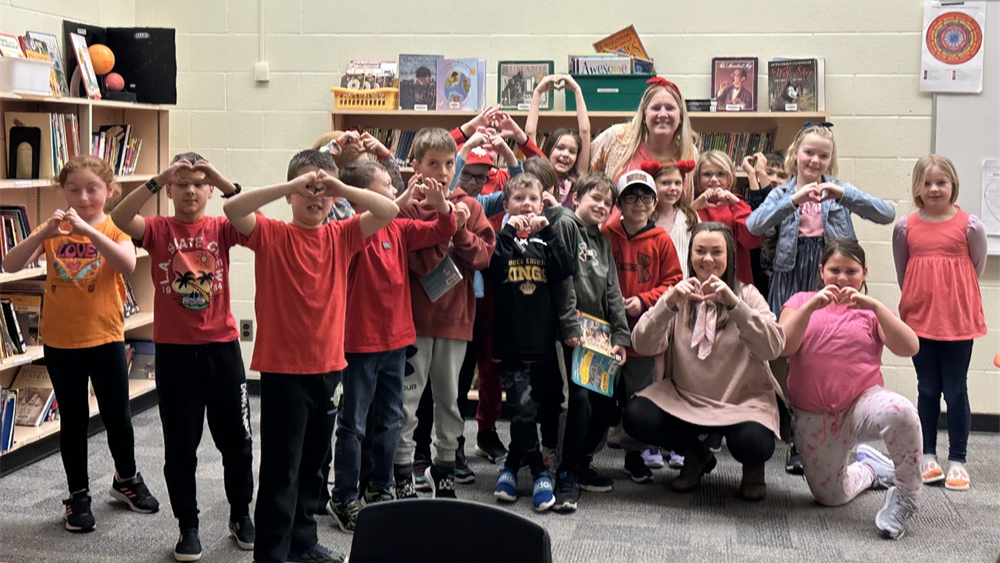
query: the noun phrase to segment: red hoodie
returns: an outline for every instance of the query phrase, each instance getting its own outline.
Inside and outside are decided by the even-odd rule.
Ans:
[[[747,230],[746,221],[752,210],[746,202],[740,200],[728,206],[723,206],[696,211],[703,222],[716,221],[725,224],[730,230],[735,238],[736,250],[735,262],[737,278],[743,283],[752,285],[754,283],[750,259],[749,250],[761,247],[764,240],[763,236],[754,236]]]

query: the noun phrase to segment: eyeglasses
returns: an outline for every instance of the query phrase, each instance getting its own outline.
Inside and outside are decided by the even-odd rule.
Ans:
[[[704,171],[700,173],[700,178],[707,180],[711,180],[713,177],[721,180],[727,177],[726,173],[720,172],[710,172]]]
[[[621,199],[624,204],[630,205],[634,205],[638,201],[648,205],[653,203],[655,199],[654,195],[650,194],[637,195],[633,194],[629,194],[622,197]]]
[[[474,180],[478,186],[483,186],[487,182],[489,178],[488,174],[474,174],[464,171],[460,172],[460,179],[465,182],[469,181]]]

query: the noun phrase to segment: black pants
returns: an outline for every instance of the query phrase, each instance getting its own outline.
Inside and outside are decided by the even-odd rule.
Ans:
[[[704,447],[697,437],[702,434],[716,433],[725,436],[729,451],[736,460],[745,465],[761,465],[771,458],[775,448],[773,432],[758,422],[745,422],[727,426],[702,426],[689,423],[664,411],[649,399],[644,397],[634,397],[626,407],[623,419],[624,430],[630,435],[643,442],[656,445],[662,448],[680,452]]]
[[[589,390],[570,381],[568,388],[568,401],[561,462],[559,468],[559,472],[568,471],[575,472],[588,463],[590,454],[596,450],[608,432],[616,411],[616,399]],[[564,356],[567,368],[571,369],[574,348],[563,345]]]
[[[314,515],[320,493],[325,486],[321,473],[322,464],[329,452],[335,423],[336,409],[333,403],[333,394],[342,377],[341,371],[310,375],[261,373],[261,418],[260,429],[261,455],[258,497],[255,508],[256,532],[254,559],[256,563],[281,563],[314,547],[317,542],[317,530]]]
[[[126,354],[123,342],[114,342],[89,348],[63,349],[44,346],[44,355],[60,413],[60,451],[67,478],[69,491],[74,492],[89,488],[87,463],[88,453],[88,430],[90,413],[88,376],[92,382],[102,420],[106,428],[109,448],[113,458],[116,472],[124,480],[135,475],[134,434],[131,418]]]
[[[547,379],[552,377],[552,368],[549,361],[543,361],[528,363],[512,360],[505,360],[501,364],[502,381],[511,413],[510,430],[511,438],[509,451],[505,464],[506,468],[516,473],[520,468],[522,460],[527,460],[532,474],[537,476],[546,470],[539,446],[539,437],[536,421],[538,410],[547,387]]]
[[[164,436],[164,473],[173,513],[182,530],[198,527],[198,512],[196,489],[197,450],[201,441],[207,411],[208,427],[216,447],[222,455],[224,484],[232,521],[249,514],[253,491],[251,426],[245,374],[239,343],[235,341],[194,345],[156,344],[156,381],[160,406],[159,410]]]
[[[558,360],[555,346],[553,346],[552,359],[549,366],[553,374],[545,379],[545,390],[544,390],[536,419],[540,426],[541,446],[556,450],[559,446],[559,427],[563,409],[562,404],[564,399],[563,392],[564,381],[557,364]],[[567,366],[567,370],[571,370],[571,364]],[[571,381],[568,385],[574,385]]]
[[[967,375],[973,348],[973,340],[951,341],[940,341],[919,337],[920,349],[912,360],[917,373],[918,395],[917,405],[922,429],[924,454],[936,454],[938,420],[940,415],[940,401],[943,394],[947,407],[947,425],[949,437],[949,448],[948,461],[966,462],[968,438],[971,426],[971,412],[967,386]]]

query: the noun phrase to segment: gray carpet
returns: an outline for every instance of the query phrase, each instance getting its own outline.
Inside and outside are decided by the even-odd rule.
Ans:
[[[877,491],[862,494],[853,502],[841,508],[822,508],[813,501],[804,480],[783,472],[784,445],[767,465],[768,498],[760,504],[749,504],[734,497],[741,470],[724,449],[718,467],[694,494],[679,496],[664,486],[675,472],[667,469],[657,471],[655,484],[635,485],[621,472],[622,452],[608,449],[598,456],[595,466],[615,476],[615,491],[606,494],[584,493],[577,514],[533,514],[529,498],[522,498],[509,509],[543,524],[551,534],[554,560],[560,563],[621,561],[631,563],[715,561],[776,563],[781,562],[994,562],[1000,548],[1000,435],[972,435],[970,443],[973,490],[963,493],[947,492],[941,487],[924,487],[920,501],[920,513],[903,539],[895,542],[880,539],[872,521],[884,494]],[[13,563],[54,562],[107,563],[170,562],[178,530],[170,512],[162,472],[162,438],[156,409],[135,416],[138,462],[150,487],[164,506],[156,515],[137,515],[110,501],[106,489],[114,473],[103,432],[90,439],[90,471],[98,530],[88,535],[66,533],[61,519],[65,477],[57,455],[0,479],[0,561]],[[223,493],[221,460],[206,431],[200,454],[198,476],[204,561],[215,563],[251,562],[251,554],[238,550],[227,534],[228,507]],[[459,497],[491,504],[496,469],[481,458],[469,459],[478,476],[476,484],[458,487]],[[348,552],[351,541],[325,515],[319,518],[321,543]],[[475,438],[475,422],[466,422],[466,433],[470,454]],[[526,495],[531,485],[523,472],[521,488]],[[470,549],[468,562],[475,562],[475,552]]]

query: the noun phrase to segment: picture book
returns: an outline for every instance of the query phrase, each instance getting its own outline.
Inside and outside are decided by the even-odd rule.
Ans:
[[[456,285],[460,283],[463,277],[460,271],[449,254],[442,261],[437,268],[430,273],[420,278],[420,282],[431,302],[435,302],[448,291]]]
[[[17,396],[17,391],[13,390],[3,389],[0,392],[0,453],[8,451],[14,444],[14,424],[16,410]]]
[[[96,99],[101,99],[101,93],[99,85],[90,57],[86,40],[83,36],[75,33],[70,33],[70,38],[79,69],[81,73],[81,78],[86,93],[89,98]]]
[[[27,352],[26,344],[23,332],[12,301],[8,299],[0,299],[0,306],[7,331],[14,346],[15,352],[19,354],[23,354]]]
[[[400,109],[407,110],[433,110],[437,108],[437,88],[436,81],[438,60],[444,59],[441,55],[404,55],[399,56],[399,66]]]
[[[23,426],[39,426],[49,416],[55,396],[47,369],[44,365],[28,364],[20,367],[19,371],[12,384],[12,389],[18,390],[15,424]]]
[[[0,33],[0,55],[5,57],[24,58],[24,54],[17,36]]]
[[[39,324],[43,300],[43,294],[11,293],[5,291],[0,294],[0,299],[10,301],[21,331],[22,336],[27,346],[34,346],[41,345],[39,333]]]
[[[612,53],[623,52],[631,56],[650,61],[651,59],[644,47],[635,29],[634,24],[600,40],[593,44],[596,53]]]
[[[465,110],[478,111],[482,108],[484,79],[484,73],[481,69],[480,60],[473,58],[443,59],[437,61],[437,110]]]
[[[498,66],[498,99],[501,109],[510,110],[529,110],[534,90],[544,77],[554,73],[554,61],[499,61]],[[551,110],[553,106],[553,91],[541,92],[539,110]]]
[[[757,111],[757,98],[756,94],[758,58],[712,58],[712,74],[713,96],[716,101],[715,111]]]
[[[23,36],[18,38],[26,59],[52,63],[52,58],[50,55],[47,45],[28,36]],[[62,96],[55,70],[54,65],[50,65],[49,93],[54,97],[60,97]]]
[[[796,111],[825,111],[825,91],[823,83],[821,59],[801,59],[785,60],[777,59],[768,62],[769,108],[773,111],[785,112]]]
[[[572,380],[576,384],[609,397],[614,395],[616,376],[620,367],[618,363],[620,357],[612,352],[612,347],[609,323],[605,321],[578,311],[578,321],[582,326],[584,335],[580,345],[575,348],[573,355]]]
[[[353,90],[367,90],[376,88],[395,87],[398,65],[397,61],[379,61],[353,60],[349,62],[349,67],[341,79],[341,87]]]
[[[52,34],[34,31],[27,31],[26,36],[39,43],[44,44],[53,63],[53,69],[61,96],[69,96],[68,79],[65,72],[66,69],[63,58],[63,52],[56,36]]]
[[[577,75],[623,75],[633,73],[633,59],[628,56],[609,54],[586,54],[582,55],[570,55],[568,65],[570,74]]]

